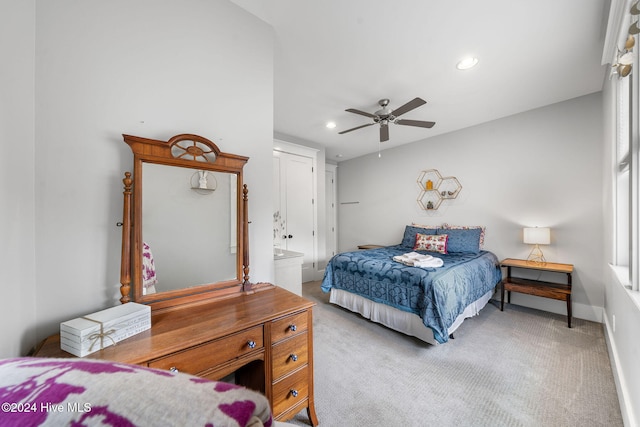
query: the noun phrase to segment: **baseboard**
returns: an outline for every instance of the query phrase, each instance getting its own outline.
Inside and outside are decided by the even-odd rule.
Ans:
[[[512,292],[511,301],[513,304],[548,312],[554,313],[566,316],[567,312],[566,302],[557,300]],[[599,323],[603,323],[603,308],[574,302],[572,304],[572,317]],[[499,288],[494,294],[493,299],[500,301],[500,293]],[[507,303],[507,297],[505,294],[505,306]]]
[[[627,402],[631,403],[629,399],[626,382],[618,367],[620,366],[619,357],[613,336],[612,328],[608,320],[608,316],[604,315],[605,335],[605,339],[609,353],[609,357],[612,369],[621,412],[625,427],[639,427],[632,413],[628,410],[629,406]]]
[[[321,268],[323,269],[319,269],[315,270],[314,279],[313,281],[323,280],[325,273],[325,268]]]

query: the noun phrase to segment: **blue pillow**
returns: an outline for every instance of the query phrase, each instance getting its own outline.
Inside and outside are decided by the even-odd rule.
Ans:
[[[413,249],[416,242],[416,234],[418,233],[428,235],[437,235],[437,228],[429,229],[407,225],[405,229],[404,236],[401,245]]]
[[[450,253],[480,253],[480,236],[483,229],[477,228],[475,229],[438,229],[438,234],[446,234],[449,236],[447,250]]]

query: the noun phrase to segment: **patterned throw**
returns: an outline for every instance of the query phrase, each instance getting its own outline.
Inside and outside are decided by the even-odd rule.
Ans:
[[[438,254],[444,265],[439,268],[416,268],[393,261],[393,257],[405,255],[408,246],[397,245],[377,249],[342,253],[333,257],[328,264],[321,287],[324,292],[329,292],[331,288],[341,289],[396,308],[419,315],[425,325],[433,330],[434,338],[441,343],[448,341],[448,329],[467,306],[494,288],[502,278],[498,259],[493,253],[486,251],[475,253]]]
[[[149,426],[270,427],[274,424],[267,398],[261,394],[233,384],[211,381],[190,375],[146,368],[138,366],[90,359],[65,359],[16,358],[0,360],[0,400],[2,404],[0,415],[0,426],[93,426],[97,425],[116,426]]]
[[[148,288],[155,285],[158,281],[156,274],[154,258],[149,245],[145,242],[143,242],[142,272],[142,278],[143,288]]]

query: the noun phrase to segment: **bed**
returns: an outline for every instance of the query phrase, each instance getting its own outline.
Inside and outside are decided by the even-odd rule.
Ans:
[[[267,398],[260,393],[229,383],[212,381],[182,373],[175,373],[133,365],[92,359],[70,358],[38,358],[24,357],[0,360],[0,394],[2,405],[0,424],[9,426],[68,425],[86,426],[97,425],[128,426],[202,426],[209,425],[219,427],[278,427],[290,424],[274,422]]]
[[[452,226],[421,226],[413,224],[406,226],[401,244],[378,248],[337,254],[329,261],[321,287],[324,292],[330,292],[330,302],[360,314],[364,317],[398,331],[418,338],[431,344],[444,344],[466,318],[477,315],[491,298],[502,277],[498,259],[492,252],[483,249],[484,227]],[[438,261],[442,266],[430,266],[428,262],[418,267],[395,261],[409,254],[419,254]]]

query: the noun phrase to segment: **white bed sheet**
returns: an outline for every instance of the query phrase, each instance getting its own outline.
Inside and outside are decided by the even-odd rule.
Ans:
[[[332,288],[330,292],[330,302],[357,313],[374,322],[382,324],[392,329],[417,338],[430,344],[436,345],[439,344],[434,338],[432,330],[424,325],[421,318],[416,314],[403,311],[390,306],[372,301],[366,298],[343,290]],[[448,331],[449,335],[453,333],[463,322],[467,318],[477,315],[492,297],[494,291],[491,290],[475,301],[468,305],[462,314],[459,315],[451,326]]]

